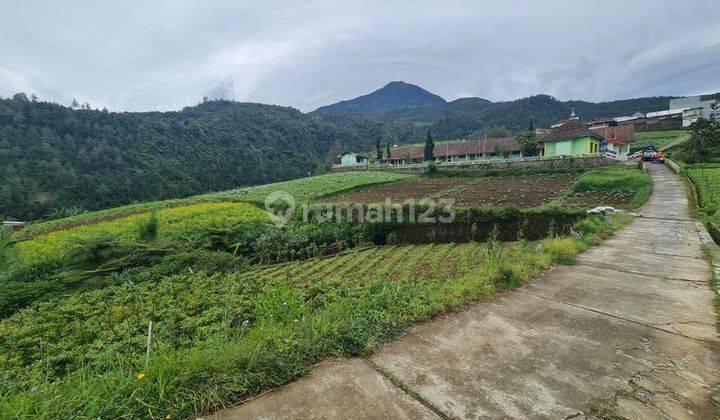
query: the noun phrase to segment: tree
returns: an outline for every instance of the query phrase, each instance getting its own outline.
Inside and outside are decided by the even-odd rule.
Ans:
[[[492,127],[490,128],[485,130],[485,134],[487,138],[501,138],[508,137],[509,135],[509,131],[504,127]]]
[[[703,118],[701,118],[689,126],[690,135],[690,139],[684,144],[680,148],[678,155],[683,162],[690,164],[715,161],[720,157],[720,124],[714,122]]]
[[[386,143],[386,158],[389,159],[391,158],[390,142]]]
[[[533,133],[535,132],[534,123],[533,119],[531,117],[530,120],[528,128],[528,131]]]
[[[496,143],[493,148],[494,154],[499,157],[502,158],[508,158],[510,155],[510,150],[504,145],[500,143]]]
[[[427,131],[427,136],[424,148],[424,160],[426,161],[430,161],[434,160],[433,156],[434,148],[435,145],[433,140],[431,134],[430,130]]]
[[[378,161],[382,160],[383,156],[380,144],[380,140],[378,139],[376,139],[376,157],[377,161]]]
[[[538,140],[534,131],[527,131],[519,133],[516,137],[516,140],[520,146],[521,152],[524,157],[535,156],[537,153]]]

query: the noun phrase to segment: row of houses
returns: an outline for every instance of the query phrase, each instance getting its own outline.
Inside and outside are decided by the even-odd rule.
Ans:
[[[700,118],[703,118],[720,122],[720,102],[717,97],[707,96],[693,96],[673,99],[669,101],[669,109],[646,113],[636,113],[632,115],[597,120],[592,122],[591,125],[613,122],[619,125],[633,125],[637,127],[650,127],[660,124],[675,124],[679,127],[688,127]]]
[[[547,157],[604,155],[620,160],[626,160],[629,148],[629,143],[635,140],[634,125],[620,125],[610,122],[587,127],[573,112],[569,118],[552,125],[551,131],[540,135],[536,152],[532,155]],[[433,158],[436,163],[484,160],[515,159],[523,158],[520,146],[514,137],[483,139],[483,140],[439,143],[434,146]],[[396,147],[390,150],[390,156],[385,156],[379,163],[393,165],[415,164],[424,162],[424,145]],[[370,157],[365,154],[347,152],[338,156],[341,165],[367,165]]]

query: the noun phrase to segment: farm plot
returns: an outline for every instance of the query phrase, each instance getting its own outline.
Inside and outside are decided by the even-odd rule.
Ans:
[[[385,172],[348,172],[346,173],[335,173],[281,182],[200,195],[182,199],[149,202],[84,213],[75,216],[33,224],[25,228],[15,235],[15,239],[24,239],[57,231],[95,223],[105,222],[132,215],[147,213],[156,210],[209,202],[248,202],[260,204],[271,194],[275,192],[283,192],[289,194],[298,202],[303,202],[327,195],[348,191],[364,186],[377,185],[414,177],[415,175]]]
[[[364,204],[384,203],[387,197],[396,204],[409,199],[419,200],[423,198],[441,199],[448,198],[454,199],[457,206],[495,206],[510,205],[523,208],[534,207],[550,202],[572,185],[579,175],[575,174],[559,174],[557,175],[510,176],[500,176],[477,178],[423,178],[402,180],[392,183],[344,194],[336,195],[322,200],[327,202],[358,203]]]
[[[696,165],[687,169],[686,173],[695,185],[698,190],[700,197],[700,205],[703,207],[709,207],[718,205],[720,201],[720,167],[708,165]]]
[[[520,241],[504,244],[490,239],[487,243],[403,245],[358,249],[333,256],[258,268],[248,272],[216,273],[189,270],[154,281],[128,281],[50,301],[37,302],[0,321],[0,403],[6,418],[124,417],[192,418],[259,394],[305,374],[318,362],[330,356],[352,357],[367,353],[413,324],[476,300],[490,298],[496,291],[513,289],[555,263],[570,263],[579,251],[612,233],[625,219],[614,214],[609,225],[600,218],[586,219],[576,225],[581,239],[555,237],[536,242]],[[147,321],[153,320],[152,352],[146,360]]]
[[[649,175],[626,166],[612,165],[583,173],[572,186],[568,195],[562,200],[565,204],[573,206],[590,207],[605,205],[628,209],[635,209],[640,207],[649,197],[652,191],[652,182]]]

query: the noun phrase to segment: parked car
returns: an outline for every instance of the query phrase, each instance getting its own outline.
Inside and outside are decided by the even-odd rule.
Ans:
[[[655,159],[657,149],[654,145],[650,144],[643,149],[642,154],[642,160],[645,161],[651,161]]]

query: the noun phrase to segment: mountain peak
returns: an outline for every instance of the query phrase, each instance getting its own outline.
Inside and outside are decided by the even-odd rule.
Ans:
[[[314,111],[313,113],[343,115],[378,115],[390,110],[405,108],[414,108],[433,105],[441,105],[447,103],[443,98],[428,91],[416,85],[400,81],[391,81],[381,88],[371,93],[352,99],[321,107]]]

